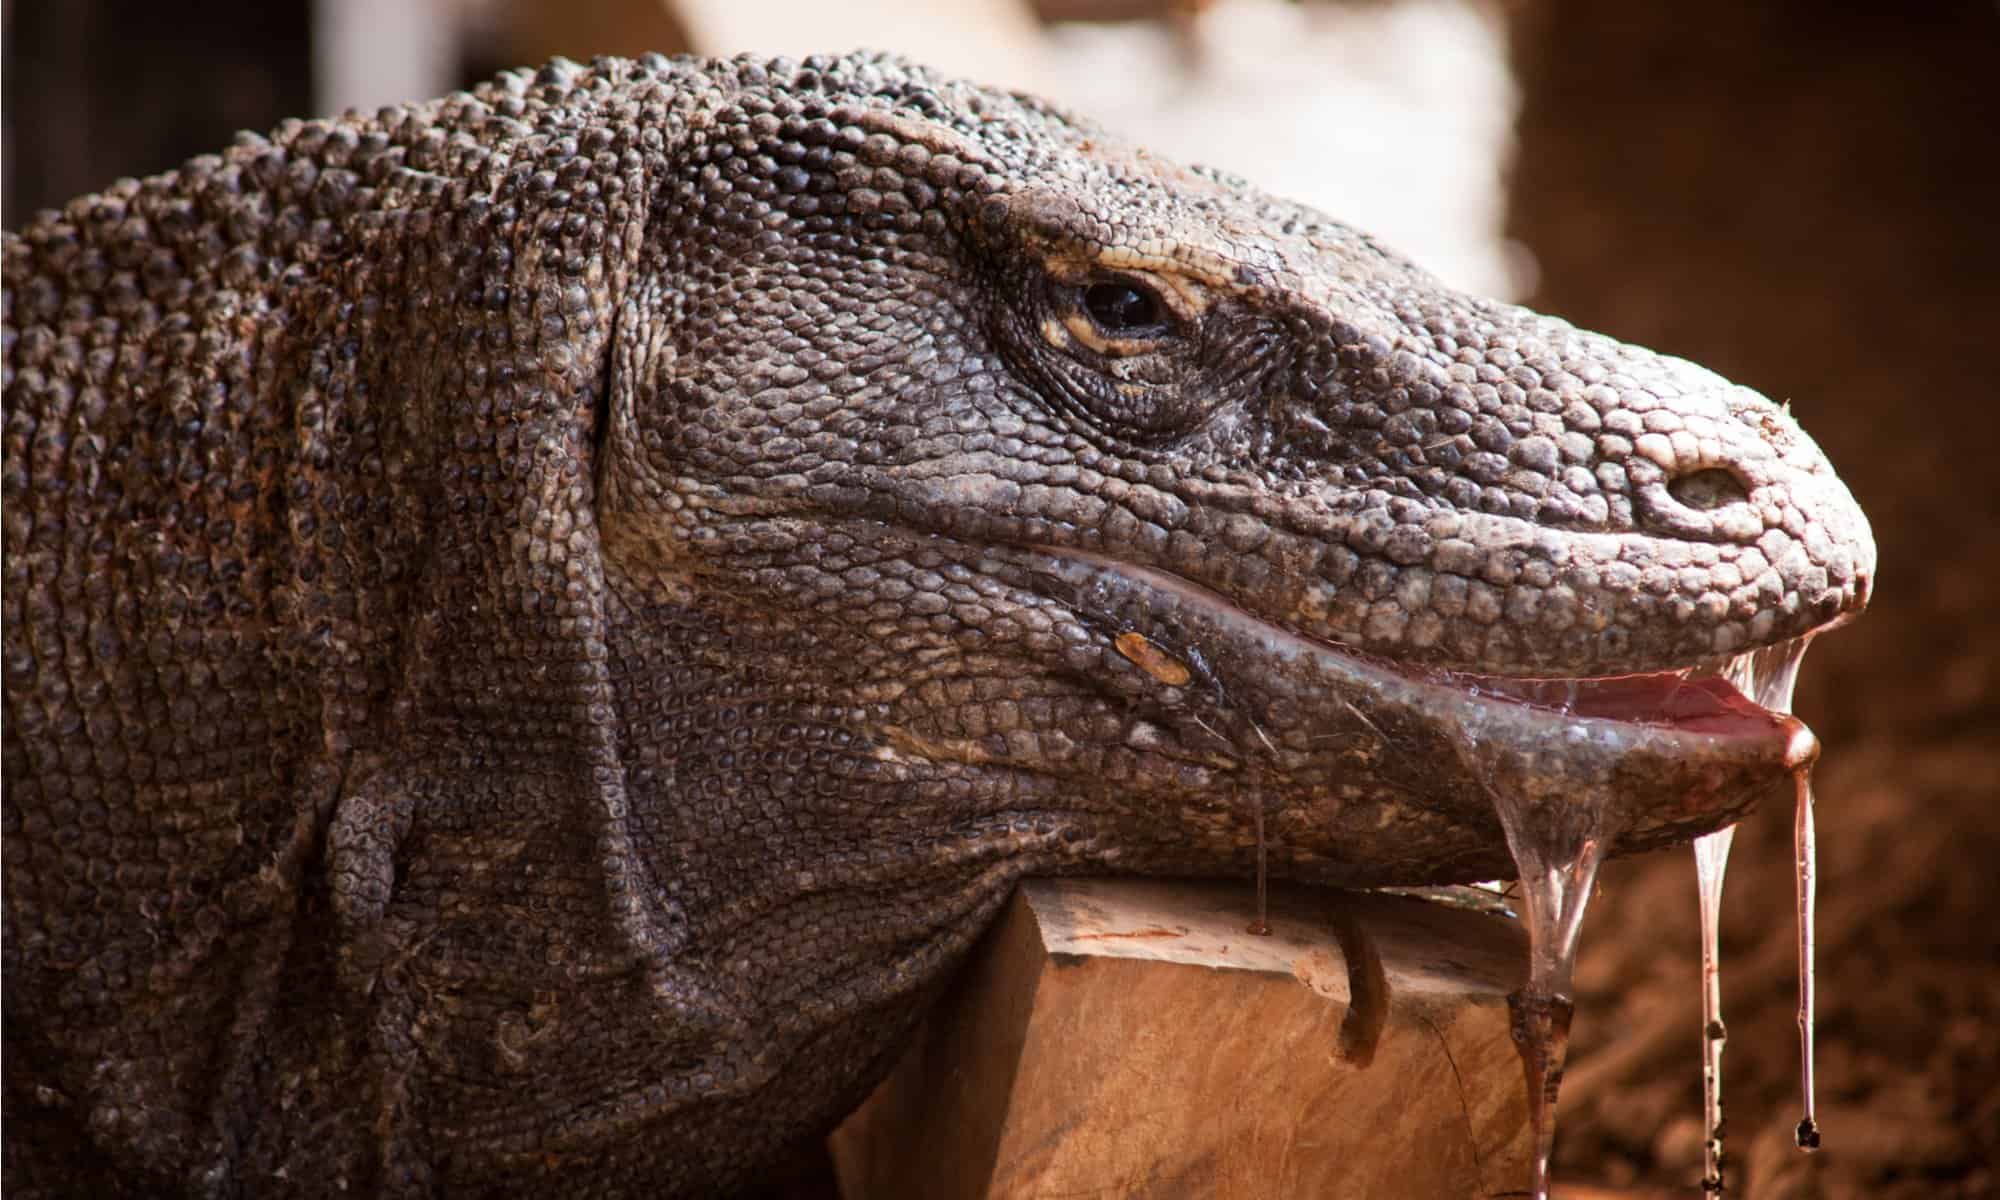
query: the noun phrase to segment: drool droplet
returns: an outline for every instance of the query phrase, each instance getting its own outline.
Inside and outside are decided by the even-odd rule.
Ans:
[[[1800,1033],[1801,1075],[1804,1114],[1795,1131],[1796,1145],[1809,1152],[1819,1148],[1821,1139],[1816,1120],[1814,1049],[1815,972],[1814,959],[1816,870],[1814,807],[1809,765],[1797,769],[1794,836],[1796,892],[1798,974],[1798,1024]],[[1790,713],[1797,673],[1811,638],[1806,638],[1738,656],[1726,674],[1732,683],[1761,706],[1777,712]]]
[[[1819,1150],[1821,1143],[1821,1135],[1813,1117],[1807,1117],[1800,1122],[1795,1132],[1795,1140],[1798,1147],[1808,1152]]]
[[[1547,1200],[1555,1115],[1573,1015],[1572,979],[1579,932],[1600,865],[1618,831],[1608,816],[1607,797],[1594,786],[1529,794],[1529,790],[1497,785],[1482,774],[1519,873],[1524,901],[1522,908],[1530,943],[1530,964],[1527,985],[1509,996],[1510,1032],[1523,1066],[1534,1144],[1532,1196]],[[1469,764],[1475,762],[1470,744],[1461,740],[1460,749]]]
[[[1724,1191],[1723,1164],[1724,1160],[1721,1063],[1727,1032],[1721,1016],[1719,976],[1719,908],[1728,855],[1736,827],[1731,826],[1697,839],[1694,844],[1698,883],[1701,936],[1704,1132],[1704,1155],[1703,1192],[1720,1197]]]
[[[1796,1130],[1796,1144],[1808,1153],[1820,1147],[1820,1135],[1816,1121],[1814,1064],[1815,1060],[1815,952],[1816,860],[1814,804],[1809,775],[1803,771],[1798,774],[1795,822],[1795,851],[1797,894],[1799,1001],[1798,1018],[1801,1046],[1801,1075],[1804,1115]]]

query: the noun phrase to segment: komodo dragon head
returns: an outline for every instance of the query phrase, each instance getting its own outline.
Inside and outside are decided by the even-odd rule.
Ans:
[[[561,63],[430,104],[287,127],[143,184],[126,183],[8,239],[9,573],[9,799],[32,837],[9,841],[9,1018],[45,1096],[76,1098],[107,1169],[155,1179],[378,1182],[387,1194],[636,1187],[712,1196],[851,1107],[1017,878],[1042,871],[1249,872],[1260,816],[1277,873],[1340,884],[1424,884],[1513,874],[1489,786],[1604,796],[1627,849],[1696,836],[1788,785],[1811,737],[1700,672],[1829,626],[1864,605],[1875,565],[1867,523],[1820,453],[1783,409],[1700,368],[1451,289],[1361,233],[1215,172],[1175,166],[1045,105],[875,57],[790,61]],[[155,864],[39,852],[77,773],[101,770],[173,851]],[[134,870],[159,885],[105,885],[71,913],[54,899]]]
[[[1797,732],[1673,674],[1812,633],[1864,604],[1875,561],[1867,523],[1817,448],[1780,407],[1707,371],[1514,307],[1462,295],[1361,233],[1216,172],[1176,166],[1034,100],[955,85],[887,63],[851,61],[805,69],[745,66],[679,150],[686,165],[660,197],[618,322],[598,470],[607,575],[634,612],[619,640],[685,647],[677,613],[699,611],[730,634],[698,651],[720,673],[748,672],[852,732],[851,761],[938,839],[1006,836],[1043,865],[1220,870],[1245,865],[1253,807],[1263,806],[1283,870],[1348,883],[1406,883],[1510,874],[1506,850],[1465,743],[1542,746],[1588,717],[1601,736],[1562,770],[1616,774],[1633,846],[1699,834],[1788,785]],[[1616,686],[1508,686],[1503,680],[1604,680]],[[672,742],[678,772],[699,756]]]

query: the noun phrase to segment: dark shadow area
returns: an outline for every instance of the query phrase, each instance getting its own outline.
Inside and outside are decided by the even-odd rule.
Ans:
[[[256,0],[206,0],[198,4],[166,4],[137,0],[43,0],[9,4],[5,46],[4,93],[8,148],[4,209],[6,228],[18,228],[32,212],[105,187],[120,176],[141,176],[173,168],[190,157],[223,149],[239,129],[267,130],[284,118],[309,115],[311,106],[310,5]]]

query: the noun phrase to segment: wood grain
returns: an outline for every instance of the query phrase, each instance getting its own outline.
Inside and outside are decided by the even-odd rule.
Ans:
[[[1383,1200],[1502,1194],[1524,1186],[1527,1144],[1521,1072],[1507,1033],[1506,993],[1516,984],[1525,947],[1511,921],[1405,899],[1288,888],[1274,891],[1269,937],[1244,932],[1255,913],[1247,886],[1066,879],[1026,883],[893,1074],[832,1139],[834,1156],[847,1200],[906,1198],[1369,1196]],[[1367,985],[1351,989],[1343,943],[1363,948],[1354,955]]]

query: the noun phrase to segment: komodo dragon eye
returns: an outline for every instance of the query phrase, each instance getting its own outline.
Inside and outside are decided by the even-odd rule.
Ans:
[[[1092,283],[1083,292],[1083,307],[1105,333],[1115,336],[1130,336],[1155,332],[1165,325],[1165,305],[1159,297],[1148,289],[1127,280]]]
[[[1207,331],[1192,292],[1173,278],[1057,261],[1040,277],[1038,290],[1027,293],[1016,312],[1024,319],[1001,326],[1016,364],[1048,400],[1108,434],[1142,439],[1178,437],[1197,427],[1223,396],[1208,380]]]

